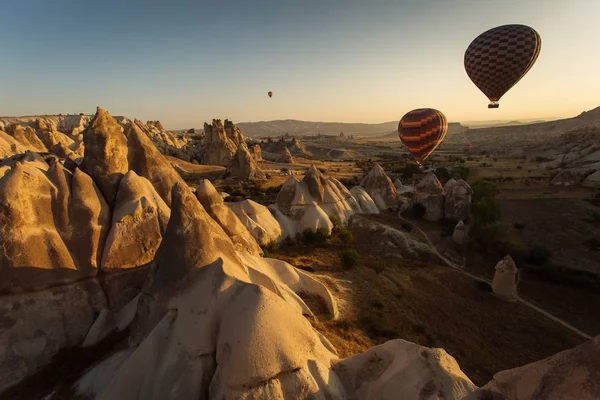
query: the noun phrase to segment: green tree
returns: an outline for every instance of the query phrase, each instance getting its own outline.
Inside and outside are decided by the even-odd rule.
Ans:
[[[346,269],[350,269],[356,266],[358,262],[359,258],[359,253],[355,250],[344,250],[344,251],[340,253],[339,257],[343,268]]]

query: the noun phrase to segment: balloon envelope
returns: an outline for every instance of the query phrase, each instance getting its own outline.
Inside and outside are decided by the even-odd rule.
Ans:
[[[403,116],[399,123],[398,130],[400,140],[413,156],[419,164],[431,155],[431,154],[443,140],[446,134],[448,128],[447,119],[440,111],[434,109],[427,108],[423,109],[416,109],[409,112]]]
[[[523,25],[504,25],[489,30],[480,35],[470,44],[465,53],[464,60],[465,70],[472,81],[492,102],[496,102],[528,72],[538,58],[541,47],[541,37],[534,29]]]
[[[269,97],[271,98],[273,94],[273,92],[271,91],[269,91],[268,94]]]

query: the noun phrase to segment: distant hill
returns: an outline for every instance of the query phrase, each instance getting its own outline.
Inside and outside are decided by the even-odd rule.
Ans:
[[[387,122],[376,124],[352,123],[324,122],[317,122],[293,120],[277,120],[273,121],[245,122],[236,124],[244,133],[247,136],[252,136],[269,137],[287,134],[294,136],[315,135],[319,134],[326,135],[339,135],[341,131],[345,135],[364,136],[376,136],[383,135],[397,128],[398,121]]]
[[[516,121],[473,121],[461,122],[461,124],[469,128],[474,129],[478,129],[492,127],[512,126],[525,125],[547,122],[546,120],[519,121],[515,120]]]

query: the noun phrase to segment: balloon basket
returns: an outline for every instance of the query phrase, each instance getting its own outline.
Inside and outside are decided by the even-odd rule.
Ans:
[[[499,108],[499,103],[494,103],[496,102],[488,104],[488,108],[491,109],[495,109]]]

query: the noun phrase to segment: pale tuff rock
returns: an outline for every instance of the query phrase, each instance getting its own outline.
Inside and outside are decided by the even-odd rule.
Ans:
[[[166,131],[165,130],[160,121],[158,120],[154,121],[147,121],[146,125],[150,126],[148,127],[153,127],[157,129],[162,132]]]
[[[14,124],[6,127],[6,132],[11,136],[24,147],[30,151],[39,152],[47,152],[48,150],[42,141],[38,137],[35,132],[33,128],[27,125],[21,124]]]
[[[57,129],[62,132],[73,137],[77,136],[85,130],[90,122],[90,117],[86,115],[68,115],[70,116],[65,116],[58,120]]]
[[[354,393],[351,398],[359,400],[378,399],[418,399],[427,400],[450,399],[460,399],[474,391],[476,387],[461,370],[456,360],[442,349],[430,349],[398,338],[372,348],[362,353],[349,357],[334,364],[333,369],[339,377],[347,393]]]
[[[264,246],[274,242],[280,242],[283,237],[282,230],[278,222],[271,213],[268,208],[251,200],[246,200],[238,202],[229,202],[225,203],[238,217],[241,222],[257,241],[259,245]]]
[[[394,186],[395,186],[397,190],[401,190],[403,187],[404,186],[400,179],[396,179],[394,182]]]
[[[468,228],[461,219],[455,227],[453,232],[452,239],[455,243],[459,245],[463,245],[467,243],[468,241]]]
[[[84,280],[66,285],[55,286],[51,289],[0,297],[0,314],[2,318],[0,324],[0,392],[34,373],[48,364],[62,349],[76,346],[82,343],[88,331],[101,309],[106,307],[106,299],[101,287],[95,280]],[[39,269],[35,273],[44,275],[47,271]],[[7,278],[3,271],[3,280]]]
[[[260,145],[257,144],[253,146],[250,149],[251,154],[255,161],[261,161],[263,160],[262,155],[262,153]]]
[[[205,144],[204,155],[202,159],[202,164],[209,165],[215,165],[228,166],[236,152],[239,145],[245,141],[242,133],[230,120],[225,120],[225,125],[218,119],[213,119],[212,125],[204,124]]]
[[[310,158],[310,156],[313,156],[311,152],[307,150],[306,146],[302,143],[296,138],[294,137],[292,141],[291,145],[288,150],[293,154],[303,157]]]
[[[577,176],[570,170],[563,170],[554,177],[551,182],[552,185],[563,186],[570,186],[578,184],[579,180]]]
[[[600,334],[594,338],[574,348],[563,351],[545,359],[520,367],[500,372],[494,375],[494,379],[470,395],[464,400],[493,399],[527,400],[534,399],[565,399],[594,400],[600,398]]]
[[[138,294],[121,309],[118,312],[114,313],[107,308],[103,308],[91,327],[90,328],[82,344],[82,348],[94,346],[111,334],[117,331],[121,331],[128,327],[131,323],[136,314],[139,301],[141,294]]]
[[[378,163],[376,163],[368,174],[363,179],[360,184],[367,191],[381,212],[390,209],[396,210],[398,206],[397,200],[398,192],[396,188],[389,177]]]
[[[332,225],[328,216],[335,216],[343,225],[352,214],[363,211],[358,202],[346,188],[337,180],[331,177],[327,178],[313,165],[307,171],[301,182],[294,177],[290,177],[283,185],[276,199],[276,204],[269,206],[281,226],[286,236],[293,237],[307,228],[315,229],[324,228],[331,232]]]
[[[379,210],[377,206],[369,194],[365,190],[362,186],[355,186],[349,191],[358,203],[360,207],[362,212],[373,214],[379,214]]]
[[[128,167],[127,140],[120,127],[114,119],[104,110],[99,107],[96,114],[84,133],[84,140],[85,150],[82,168],[85,172],[92,177],[100,189],[110,207],[114,206],[118,185],[121,178],[129,169]]]
[[[38,119],[36,122],[37,128],[36,133],[38,137],[43,143],[47,149],[51,149],[58,145],[67,149],[71,148],[75,148],[75,142],[68,136],[61,132],[57,130],[56,126],[41,119]]]
[[[286,163],[294,163],[294,160],[288,148],[286,146],[285,148],[281,154],[277,162]]]
[[[517,276],[518,270],[513,259],[510,255],[506,255],[503,260],[499,261],[495,267],[495,272],[492,284],[492,289],[495,294],[505,299],[512,300],[517,297]]]
[[[232,158],[228,168],[229,174],[233,177],[245,180],[262,180],[266,179],[266,176],[258,166],[255,160],[250,153],[246,144],[243,141],[239,146],[237,152]]]
[[[444,192],[447,193],[453,185],[454,186],[457,182],[454,178],[450,178],[452,179],[449,179],[443,187],[444,187]]]
[[[177,184],[185,185],[184,181],[165,158],[153,144],[151,140],[143,132],[137,123],[131,123],[126,128],[124,133],[127,140],[127,151],[128,169],[134,171],[139,175],[149,180],[152,184],[157,192],[169,207],[170,205],[172,188]]]
[[[445,218],[451,220],[467,220],[469,216],[473,190],[464,180],[460,179],[454,182],[451,186],[446,185],[445,193],[444,214]]]
[[[386,243],[386,246],[394,249],[394,255],[399,258],[415,259],[416,258],[425,259],[429,258],[434,259],[438,259],[430,246],[422,242],[410,233],[397,230],[369,219],[359,214],[355,214],[349,220],[348,227],[353,233],[356,240],[363,240],[365,244],[369,244],[372,248],[377,243]]]
[[[102,265],[102,270],[124,269],[135,268],[151,262],[160,244],[170,216],[170,209],[154,189],[151,183],[146,179],[137,175],[134,171],[130,171],[121,179],[113,211],[111,227],[105,244]]]
[[[33,148],[24,146],[17,140],[13,137],[0,129],[0,158],[5,158],[13,156],[13,155],[25,153],[27,150],[31,150]]]
[[[196,196],[204,208],[215,221],[216,221],[232,240],[237,250],[245,251],[251,254],[259,255],[262,252],[256,240],[234,212],[230,208],[226,206],[223,199],[209,180],[205,179],[197,187]]]
[[[3,278],[0,284],[0,291],[36,290],[62,283],[74,281],[95,274],[99,264],[100,253],[106,236],[110,216],[108,207],[104,199],[90,178],[80,171],[73,174],[54,161],[46,172],[37,168],[28,162],[15,164],[11,170],[6,172],[0,181],[0,224],[3,228],[0,241],[4,256],[0,260]]]
[[[444,216],[444,189],[434,173],[430,172],[416,185],[416,195],[414,199],[414,203],[420,203],[426,208],[426,212],[424,218],[430,221],[440,221]]]

